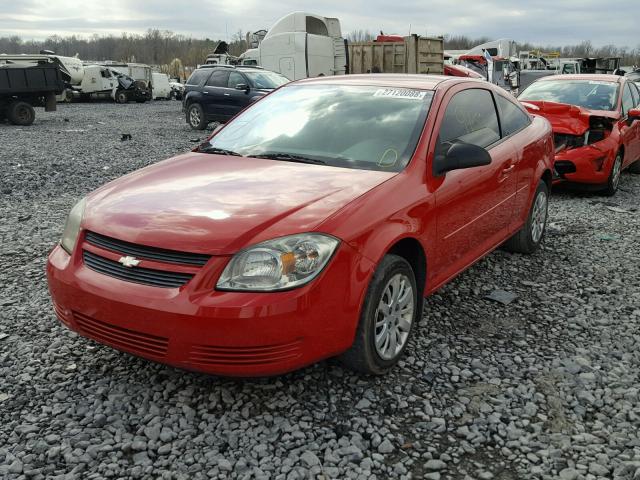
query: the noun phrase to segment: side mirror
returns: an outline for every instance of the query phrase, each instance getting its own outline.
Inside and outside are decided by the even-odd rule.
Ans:
[[[487,165],[491,164],[491,157],[486,149],[473,144],[460,141],[455,141],[444,155],[435,155],[433,165],[434,175],[439,176],[449,171]]]
[[[627,113],[629,121],[640,120],[640,107],[636,107],[638,108],[634,108],[630,109]]]
[[[250,88],[249,85],[245,84],[237,84],[235,87],[236,90],[241,90],[247,92],[249,92]]]

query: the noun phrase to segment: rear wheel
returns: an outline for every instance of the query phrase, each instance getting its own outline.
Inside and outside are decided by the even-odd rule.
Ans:
[[[197,103],[192,103],[188,108],[186,114],[186,122],[190,125],[192,129],[199,130],[204,130],[208,123],[205,116],[203,109],[201,105]]]
[[[11,123],[17,125],[26,126],[30,125],[34,122],[35,118],[35,111],[32,105],[26,102],[17,100],[13,102],[9,105],[8,112],[8,118]]]
[[[614,196],[618,188],[621,174],[622,170],[622,163],[623,159],[622,152],[618,152],[615,159],[613,164],[611,170],[606,186],[603,190],[602,193],[607,196]]]
[[[410,265],[404,258],[394,255],[386,255],[376,269],[369,286],[362,310],[360,320],[352,347],[340,356],[341,362],[349,368],[367,374],[383,374],[395,365],[402,355],[409,341],[413,326],[418,318],[418,295],[414,273]]]
[[[503,244],[504,249],[512,252],[530,254],[534,253],[539,247],[543,239],[546,227],[548,210],[548,202],[549,190],[545,181],[541,180],[538,185],[528,217],[526,222],[522,229],[517,232]]]

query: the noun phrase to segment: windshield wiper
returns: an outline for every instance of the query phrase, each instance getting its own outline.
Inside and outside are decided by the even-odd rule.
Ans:
[[[209,144],[203,144],[198,147],[198,152],[201,153],[217,154],[235,156],[242,156],[241,154],[230,150],[214,147]]]
[[[301,155],[279,152],[275,152],[271,153],[266,153],[253,155],[249,155],[250,157],[268,159],[281,160],[300,163],[319,164],[324,165],[327,163],[322,160]]]

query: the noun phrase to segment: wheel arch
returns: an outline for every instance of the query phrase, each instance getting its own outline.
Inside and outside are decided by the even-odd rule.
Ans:
[[[427,259],[425,250],[419,240],[414,237],[409,236],[396,240],[387,250],[384,255],[391,254],[399,256],[403,258],[410,264],[415,276],[416,284],[419,294],[419,302],[421,307],[426,286],[427,270]]]
[[[552,187],[552,182],[553,176],[551,170],[547,169],[545,169],[542,174],[541,178],[546,184],[549,190],[550,192]]]

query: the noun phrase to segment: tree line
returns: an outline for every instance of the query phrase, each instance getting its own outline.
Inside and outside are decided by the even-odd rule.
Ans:
[[[36,53],[44,49],[53,51],[59,55],[70,56],[78,55],[82,60],[95,61],[110,60],[145,63],[155,65],[167,65],[177,59],[186,67],[193,67],[204,62],[207,55],[212,52],[219,41],[207,38],[197,39],[165,30],[149,29],[145,34],[95,35],[87,38],[74,35],[68,36],[55,35],[42,40],[23,40],[20,36],[0,37],[0,53]],[[640,65],[640,44],[634,48],[607,45],[595,47],[590,41],[586,40],[576,45],[537,45],[529,43],[518,44],[518,49],[524,51],[558,52],[561,57],[622,57],[621,65]],[[444,35],[444,49],[459,50],[468,49],[491,40],[487,37],[473,38],[462,35]],[[229,53],[237,56],[246,50],[245,34],[240,30],[233,35],[229,43]],[[347,39],[352,42],[373,40],[376,36],[367,30],[354,30],[347,35]]]

